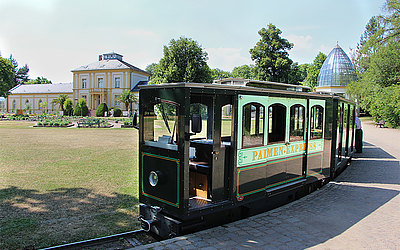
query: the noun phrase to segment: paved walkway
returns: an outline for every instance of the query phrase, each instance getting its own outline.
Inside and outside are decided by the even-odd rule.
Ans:
[[[351,164],[335,181],[331,182],[321,189],[301,199],[274,210],[251,217],[247,219],[188,235],[151,244],[139,248],[166,249],[236,249],[251,248],[274,249],[302,249],[306,248],[321,249],[400,249],[400,131],[386,128],[376,128],[371,124],[363,123],[364,135],[364,149],[362,154],[356,155]]]

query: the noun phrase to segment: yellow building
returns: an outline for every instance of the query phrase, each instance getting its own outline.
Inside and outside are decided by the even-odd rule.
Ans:
[[[10,94],[7,99],[7,112],[17,112],[17,110],[24,110],[27,114],[29,107],[29,112],[39,114],[44,112],[53,113],[58,113],[61,109],[56,104],[52,104],[53,99],[58,98],[60,94],[66,94],[73,100],[75,105],[80,98],[85,98],[89,109],[94,114],[99,104],[105,102],[108,107],[118,107],[126,112],[126,107],[117,100],[123,91],[132,91],[138,98],[138,86],[147,84],[150,74],[122,60],[122,55],[115,53],[99,54],[99,61],[72,70],[73,76],[73,83],[43,84],[38,84],[30,85],[20,84],[10,90]],[[133,105],[132,111],[137,109],[136,105]]]
[[[100,103],[106,103],[108,107],[118,107],[125,111],[126,107],[117,100],[123,91],[131,90],[138,95],[137,89],[137,85],[146,84],[148,82],[150,75],[149,73],[134,66],[122,60],[122,55],[115,53],[106,53],[108,54],[99,55],[99,61],[72,70],[73,74],[73,98],[76,103],[81,98],[86,99],[89,110],[95,110]]]
[[[58,113],[60,109],[59,105],[51,103],[53,100],[58,98],[60,94],[65,94],[72,98],[73,96],[72,87],[72,83],[59,83],[57,84],[28,84],[30,85],[21,84],[16,86],[10,90],[10,94],[7,98],[7,111],[10,112],[15,113],[19,110],[25,110],[25,113],[33,113],[37,114],[46,113]]]

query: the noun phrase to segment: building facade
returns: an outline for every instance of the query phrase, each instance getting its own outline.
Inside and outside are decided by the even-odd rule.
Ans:
[[[115,53],[99,54],[99,61],[72,70],[73,76],[73,83],[43,84],[26,85],[22,84],[18,85],[10,90],[10,94],[7,98],[6,105],[7,112],[21,112],[21,111],[38,114],[45,112],[52,113],[58,113],[61,109],[58,105],[51,102],[62,94],[67,94],[74,102],[75,106],[80,98],[85,98],[89,109],[94,113],[100,103],[106,103],[108,107],[120,107],[123,111],[127,111],[125,105],[119,102],[118,98],[123,91],[132,91],[138,99],[139,95],[138,90],[139,85],[147,84],[150,74],[122,60],[122,55]],[[136,105],[133,105],[132,110],[137,109]]]
[[[148,82],[150,75],[149,73],[134,66],[122,60],[122,55],[115,53],[99,54],[99,61],[72,70],[73,76],[73,99],[75,103],[81,98],[86,99],[89,110],[95,110],[100,103],[106,103],[108,107],[117,107],[126,110],[125,105],[119,102],[118,98],[123,91],[133,90],[138,97],[138,92],[134,91],[138,84]]]
[[[30,85],[21,84],[16,86],[9,91],[10,93],[7,99],[7,112],[15,113],[20,112],[37,114],[46,113],[57,113],[61,110],[58,104],[53,104],[53,100],[58,98],[61,94],[65,94],[72,98],[73,96],[72,87],[72,83],[58,83],[56,84],[28,84]]]

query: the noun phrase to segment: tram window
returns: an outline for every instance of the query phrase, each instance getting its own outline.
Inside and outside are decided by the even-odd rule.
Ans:
[[[177,150],[178,134],[178,119],[177,112],[178,114],[177,106],[170,103],[166,103],[162,102],[154,105],[153,109],[145,110],[144,115],[144,128],[143,133],[145,144],[152,146],[166,148],[170,149]]]
[[[264,144],[264,106],[260,104],[256,103],[251,103],[243,106],[243,134],[242,136],[243,148],[247,147],[251,147],[260,146]]]
[[[268,122],[268,144],[284,142],[285,141],[286,121],[286,108],[284,105],[280,104],[274,104],[270,106],[269,105],[268,113],[269,111]]]
[[[304,112],[305,110],[304,106],[300,105],[293,105],[290,109],[290,134],[289,141],[297,141],[304,140],[304,123],[305,119]]]
[[[224,137],[231,137],[232,127],[232,106],[233,105],[229,104],[222,107],[222,115],[221,136]]]
[[[317,106],[313,106],[311,110],[311,123],[310,125],[311,131],[310,135],[311,139],[319,139],[323,138],[323,107],[316,105]]]
[[[208,115],[207,110],[207,106],[203,104],[199,103],[192,103],[190,106],[190,116],[191,118],[193,114],[199,114],[201,115],[202,123],[202,128],[201,132],[191,136],[190,138],[193,139],[206,138],[207,130],[207,121]],[[192,126],[192,122],[190,119],[190,129]]]

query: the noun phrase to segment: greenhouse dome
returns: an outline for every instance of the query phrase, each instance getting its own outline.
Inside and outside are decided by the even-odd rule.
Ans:
[[[317,91],[331,92],[336,93],[344,94],[346,90],[347,85],[356,79],[356,72],[353,64],[350,59],[340,46],[336,44],[336,47],[330,52],[322,66],[318,77],[317,84]]]

